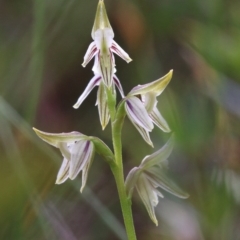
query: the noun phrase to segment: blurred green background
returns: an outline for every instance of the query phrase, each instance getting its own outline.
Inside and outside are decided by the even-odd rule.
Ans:
[[[240,14],[240,0],[117,0],[105,0],[110,21],[115,33],[115,39],[129,54],[133,61],[129,65],[116,56],[117,72],[126,94],[134,86],[152,81],[166,74],[170,69],[174,69],[173,79],[167,88],[159,98],[158,107],[176,135],[176,146],[169,160],[169,176],[191,196],[186,200],[181,200],[164,192],[165,197],[155,209],[159,223],[158,228],[151,222],[139,196],[135,193],[133,199],[133,213],[138,240],[240,240],[240,159]],[[111,146],[110,126],[102,133],[95,104],[96,98],[96,88],[77,111],[72,107],[92,76],[92,62],[84,69],[81,65],[86,49],[92,40],[90,35],[98,0],[1,0],[0,5],[0,188],[0,240],[76,240],[105,240],[126,239],[115,184],[109,168],[101,158],[96,156],[90,171],[87,187],[82,194],[78,193],[81,183],[80,175],[75,181],[68,181],[61,185],[55,185],[56,176],[62,160],[61,154],[37,138],[31,129],[33,126],[47,132],[62,132],[79,131],[85,134],[98,136]],[[144,156],[154,151],[151,147],[147,146],[131,123],[126,119],[123,130],[123,150],[125,174],[133,167],[138,165]],[[155,128],[151,136],[156,149],[161,147],[170,136]]]

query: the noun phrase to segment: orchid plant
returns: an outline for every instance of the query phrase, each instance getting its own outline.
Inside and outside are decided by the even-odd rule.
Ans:
[[[103,158],[109,165],[113,173],[116,182],[125,225],[127,234],[129,240],[136,240],[136,236],[133,221],[131,206],[131,200],[134,188],[136,188],[139,195],[148,212],[151,219],[156,225],[158,224],[154,209],[158,203],[158,197],[163,197],[162,193],[158,190],[159,187],[167,191],[180,198],[186,198],[189,196],[181,190],[166,177],[165,172],[167,159],[171,153],[174,143],[174,138],[173,133],[165,145],[159,150],[150,155],[146,156],[138,167],[134,167],[129,173],[124,181],[122,154],[121,131],[126,114],[145,142],[154,147],[149,134],[153,130],[154,124],[167,134],[171,132],[169,126],[157,108],[157,98],[167,86],[172,77],[172,70],[160,79],[143,85],[139,85],[135,87],[125,96],[121,83],[116,75],[116,70],[114,54],[118,55],[128,63],[132,60],[127,53],[113,40],[114,33],[108,19],[103,0],[99,0],[95,20],[91,35],[94,41],[91,43],[84,57],[83,67],[85,67],[94,57],[94,64],[92,70],[94,75],[74,106],[74,108],[79,108],[82,103],[95,86],[98,86],[97,103],[100,121],[103,130],[111,121],[113,151],[102,141],[98,137],[87,136],[79,132],[61,133],[58,134],[48,133],[33,128],[37,135],[44,141],[60,150],[63,157],[63,161],[57,176],[56,184],[63,184],[68,178],[73,181],[82,170],[82,185],[80,191],[82,192],[86,184],[89,170],[94,159],[95,152],[103,157]],[[117,106],[116,101],[116,86],[122,97],[121,101]]]

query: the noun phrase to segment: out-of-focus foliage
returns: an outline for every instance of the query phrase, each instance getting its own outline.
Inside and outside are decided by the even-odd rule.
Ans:
[[[188,0],[123,0],[115,1],[105,0],[109,18],[115,33],[115,39],[129,54],[133,61],[130,65],[117,58],[118,74],[126,93],[134,86],[152,81],[174,68],[173,79],[159,99],[158,107],[176,134],[176,146],[169,160],[169,174],[175,182],[191,195],[188,200],[179,200],[166,193],[155,210],[160,224],[156,228],[149,219],[146,211],[136,193],[133,199],[133,212],[138,240],[200,240],[204,239],[219,240],[239,239],[240,203],[240,70],[240,4],[238,0],[216,0],[210,1]],[[125,239],[120,208],[115,185],[109,168],[100,157],[96,158],[90,172],[86,189],[80,194],[80,175],[77,181],[68,181],[62,185],[55,185],[56,175],[62,159],[59,153],[40,141],[34,134],[30,127],[34,126],[47,132],[67,132],[75,130],[85,134],[98,136],[111,146],[110,130],[109,126],[102,133],[95,104],[95,90],[77,111],[72,107],[92,76],[91,64],[85,68],[81,67],[84,54],[91,40],[90,35],[98,0],[31,0],[1,0],[0,5],[0,187],[0,239],[16,240],[21,239],[66,239],[70,240],[81,239]],[[142,158],[155,150],[146,145],[126,118],[123,131],[124,162],[126,173],[134,166],[138,166]],[[170,136],[156,129],[151,135],[155,148],[160,148]]]

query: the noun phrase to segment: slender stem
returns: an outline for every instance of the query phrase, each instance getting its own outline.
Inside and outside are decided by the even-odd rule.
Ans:
[[[124,183],[124,178],[122,158],[122,151],[121,134],[123,122],[125,116],[124,105],[124,101],[119,105],[117,114],[115,108],[115,97],[110,90],[106,89],[108,98],[108,105],[111,118],[112,134],[113,145],[115,158],[115,162],[116,164],[111,166],[111,169],[115,178],[119,196],[122,212],[125,226],[128,238],[128,240],[136,240],[136,236],[135,231],[132,214],[131,204],[131,200],[128,199],[127,196]]]
[[[115,155],[116,167],[117,165],[116,170],[112,168],[116,182],[118,190],[121,206],[125,225],[127,234],[129,240],[136,240],[135,227],[134,229],[133,219],[132,215],[131,202],[127,197],[126,190],[125,192],[124,177],[123,171],[122,156],[122,150],[121,135],[122,121],[119,125],[117,119],[112,125],[112,132],[114,151]]]

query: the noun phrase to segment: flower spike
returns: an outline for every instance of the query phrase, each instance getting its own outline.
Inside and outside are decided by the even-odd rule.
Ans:
[[[156,218],[154,208],[158,203],[158,197],[163,198],[163,194],[157,189],[159,187],[180,198],[186,198],[190,196],[181,190],[169,179],[165,175],[163,171],[164,164],[171,153],[173,148],[174,143],[174,139],[173,134],[166,144],[159,150],[152,154],[145,157],[142,161],[139,167],[134,167],[129,173],[126,179],[125,184],[126,189],[128,197],[131,198],[134,189],[136,186],[137,191],[147,210],[152,221],[158,226],[158,222]]]
[[[91,35],[94,41],[90,44],[84,57],[84,61],[82,65],[84,68],[94,57],[94,64],[92,69],[94,76],[90,81],[86,88],[79,98],[75,105],[72,107],[78,108],[82,103],[95,86],[99,86],[97,97],[97,103],[100,120],[103,131],[108,123],[110,118],[106,94],[106,88],[111,89],[113,94],[115,94],[115,85],[116,85],[123,99],[125,96],[121,84],[119,80],[115,74],[116,73],[114,53],[118,55],[127,62],[131,62],[131,59],[127,53],[113,40],[114,34],[108,18],[103,0],[99,0],[93,27]]]

